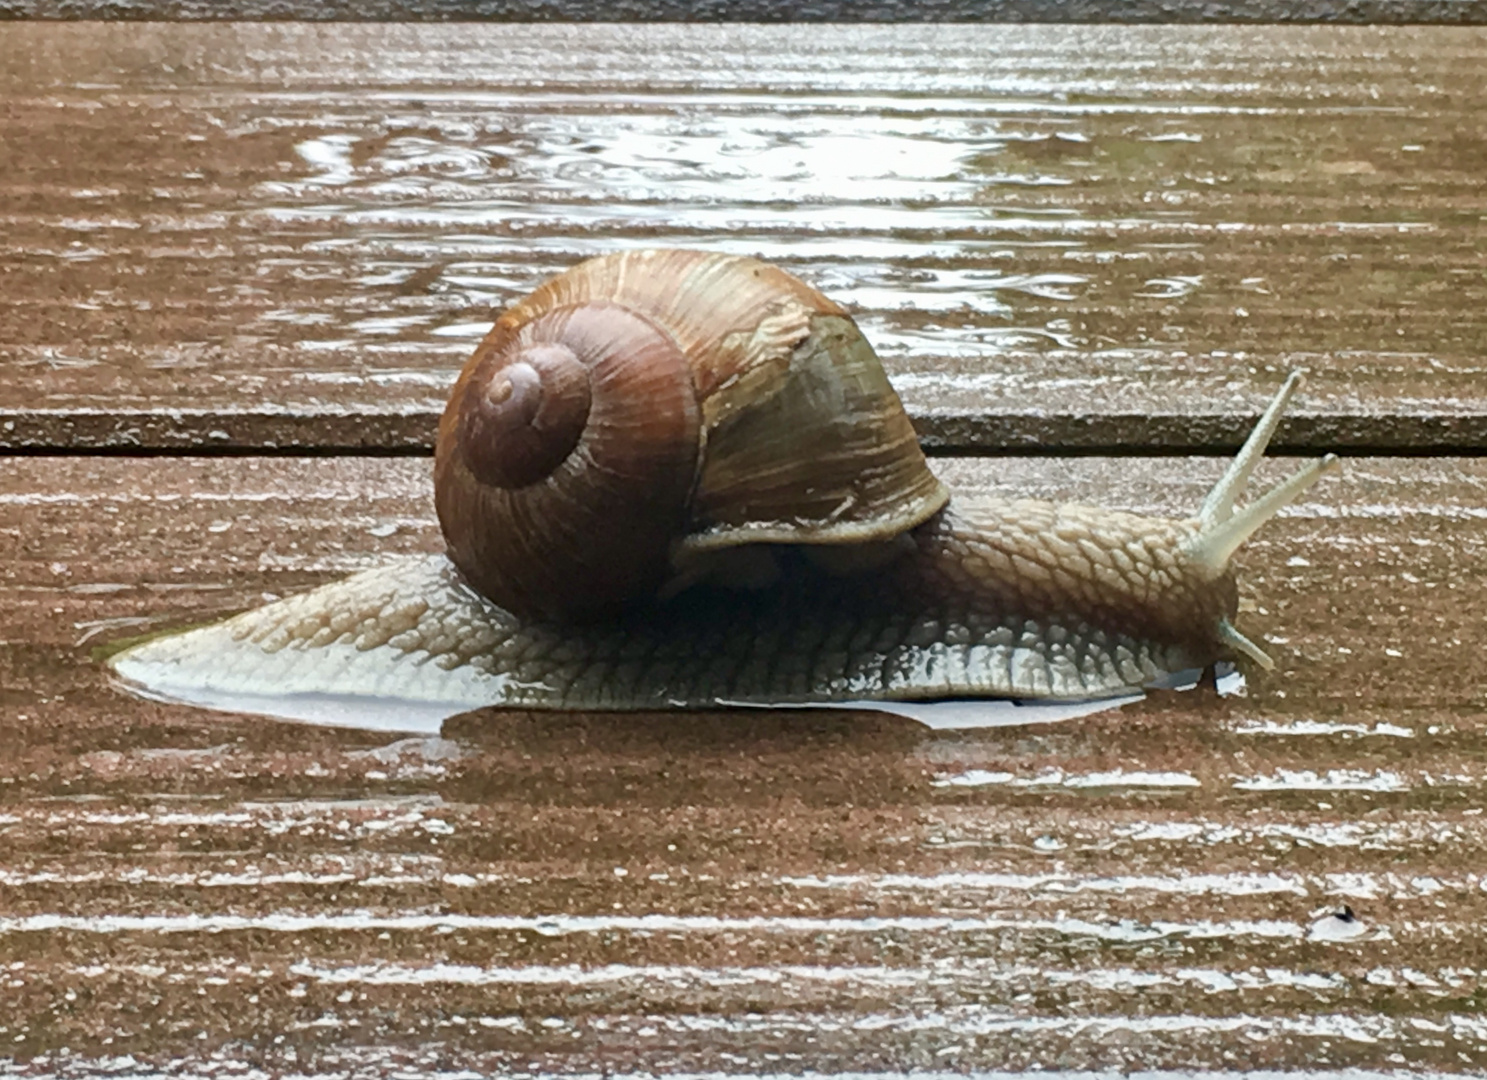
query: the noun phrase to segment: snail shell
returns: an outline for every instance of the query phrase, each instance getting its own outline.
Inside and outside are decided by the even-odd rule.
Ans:
[[[844,310],[798,279],[759,260],[684,250],[634,251],[593,259],[547,282],[502,315],[461,373],[440,424],[435,467],[436,505],[452,561],[480,592],[509,611],[567,618],[590,616],[653,597],[666,586],[704,575],[709,556],[753,544],[860,545],[890,539],[925,521],[946,505],[950,495],[930,471],[909,420],[870,346]]]

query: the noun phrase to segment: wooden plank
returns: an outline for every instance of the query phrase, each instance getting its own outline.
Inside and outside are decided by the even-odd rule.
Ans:
[[[1487,596],[1468,574],[1487,554],[1487,461],[1361,461],[1269,527],[1244,553],[1245,628],[1269,641],[1282,664],[1239,699],[1170,694],[1119,714],[1046,727],[940,734],[884,719],[738,714],[632,718],[472,715],[449,722],[441,738],[409,740],[269,722],[133,700],[106,685],[88,650],[118,633],[221,613],[373,563],[384,553],[437,548],[422,460],[118,460],[62,458],[0,461],[0,951],[7,963],[0,1038],[20,1075],[286,1069],[304,1075],[468,1069],[595,1073],[676,1071],[1086,1068],[1480,1070],[1487,1064],[1487,1028],[1481,1023],[1484,824],[1481,630]],[[1195,506],[1218,465],[1200,460],[940,461],[948,480],[1175,514]],[[1320,941],[1342,903],[1358,913],[1360,937]]]
[[[799,273],[857,310],[933,450],[1210,451],[1234,444],[1283,371],[1302,365],[1316,374],[1279,445],[1370,452],[1478,452],[1487,442],[1485,169],[1478,130],[1487,36],[1471,29],[934,27],[485,26],[9,24],[0,39],[0,230],[0,450],[427,450],[445,386],[501,305],[584,255],[644,244],[676,244],[762,255]]]
[[[0,18],[51,19],[101,19],[379,21],[470,21],[474,20],[594,22],[647,21],[875,22],[1223,23],[1227,22],[1387,24],[1434,23],[1475,25],[1487,20],[1478,0],[1228,0],[1220,5],[1204,0],[860,0],[633,0],[618,4],[593,0],[327,0],[318,4],[302,0],[35,0],[0,0]]]

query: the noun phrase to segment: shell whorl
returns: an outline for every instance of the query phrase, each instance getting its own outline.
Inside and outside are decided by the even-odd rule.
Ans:
[[[799,280],[758,260],[688,251],[634,251],[595,259],[550,280],[503,314],[462,372],[440,425],[435,471],[436,503],[452,559],[473,586],[496,603],[520,614],[579,619],[652,597],[722,549],[756,543],[839,544],[881,540],[919,524],[943,507],[949,494],[928,470],[912,427],[873,352],[842,309]]]
[[[576,447],[586,425],[592,401],[590,369],[568,343],[540,343],[520,349],[506,358],[491,358],[473,377],[458,414],[459,438],[470,471],[483,483],[506,490],[528,486],[549,475]]]
[[[514,611],[570,616],[607,610],[658,588],[667,575],[669,544],[682,527],[696,471],[698,412],[687,365],[669,335],[639,315],[610,303],[593,302],[554,310],[522,326],[503,347],[487,351],[460,382],[445,422],[459,435],[436,463],[436,504],[452,559],[478,591]]]

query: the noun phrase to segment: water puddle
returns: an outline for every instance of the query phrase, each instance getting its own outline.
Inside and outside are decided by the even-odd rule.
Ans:
[[[219,711],[252,715],[327,727],[434,736],[440,734],[445,719],[469,711],[466,706],[452,706],[447,703],[387,697],[305,693],[295,694],[202,692],[197,694],[175,694],[153,690],[142,684],[125,680],[115,680],[115,685],[134,696],[167,704],[182,704]]]
[[[111,681],[119,690],[147,700],[259,716],[326,727],[433,736],[440,734],[446,721],[480,707],[467,701],[422,700],[393,694],[265,693],[225,691],[210,687],[173,685],[145,666],[117,665],[120,677]],[[1059,723],[1125,708],[1145,700],[1146,693],[1138,692],[1117,696],[1077,701],[982,699],[903,701],[853,699],[839,702],[782,702],[774,704],[717,700],[717,709],[811,711],[850,713],[874,712],[911,719],[932,730],[973,730]],[[946,786],[976,786],[995,783],[1028,784],[1059,783],[1072,787],[1195,787],[1199,781],[1185,774],[1135,774],[1026,780],[976,773],[940,780]],[[1216,684],[1222,697],[1245,693],[1244,676],[1226,665]],[[1153,685],[1151,689],[1190,691],[1197,686],[1200,673],[1193,670]]]

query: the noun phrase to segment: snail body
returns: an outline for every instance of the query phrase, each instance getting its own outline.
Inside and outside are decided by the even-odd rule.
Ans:
[[[154,695],[231,708],[271,687],[275,692],[433,704],[450,712],[475,707],[649,709],[668,706],[971,697],[1079,700],[1109,697],[1240,654],[1269,667],[1268,657],[1234,628],[1238,592],[1229,557],[1252,532],[1334,466],[1323,457],[1239,511],[1234,507],[1300,379],[1293,374],[1196,516],[1178,521],[1049,501],[952,498],[926,464],[911,425],[867,343],[843,310],[800,281],[753,259],[663,250],[597,258],[547,283],[503,314],[462,372],[441,422],[435,464],[436,504],[450,555],[409,558],[200,629],[135,645],[110,661],[122,678]]]

